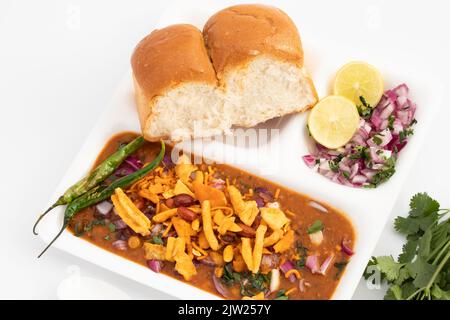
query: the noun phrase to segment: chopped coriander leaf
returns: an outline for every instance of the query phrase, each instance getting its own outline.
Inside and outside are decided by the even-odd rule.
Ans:
[[[324,227],[322,221],[320,220],[316,220],[309,228],[308,226],[307,232],[308,234],[312,234],[319,231],[322,231]]]
[[[347,180],[350,178],[350,173],[346,171],[343,171],[342,174]]]
[[[295,261],[295,264],[298,269],[302,268],[305,266],[308,252],[308,248],[303,246],[301,242],[297,242],[296,247],[296,252],[299,257],[299,259]]]
[[[114,223],[109,223],[108,227],[110,232],[114,232],[116,231],[116,227]]]
[[[153,244],[157,244],[162,245],[164,244],[163,240],[161,236],[153,236],[152,239]]]
[[[306,126],[307,131],[309,136],[312,137],[308,124]]]
[[[270,280],[270,274],[260,274],[262,273],[253,274],[248,272],[240,273],[240,292],[242,296],[253,296],[263,291],[265,291],[269,288]]]
[[[334,172],[339,172],[339,164],[342,159],[343,159],[343,155],[341,154],[328,161],[330,169]]]
[[[330,169],[334,172],[338,172],[339,170],[339,165],[333,160],[329,160],[329,165]]]
[[[386,160],[386,162],[384,168],[379,171],[374,175],[370,181],[370,185],[371,184],[375,187],[381,183],[388,180],[391,177],[395,174],[395,165],[396,161],[395,157],[391,157]],[[369,164],[368,167],[370,168]]]
[[[344,260],[339,262],[334,263],[334,266],[337,270],[336,275],[335,273],[334,279],[337,280],[339,279],[343,271],[348,263],[349,262]]]
[[[364,159],[366,159],[368,154],[368,148],[363,146],[357,146],[353,148],[353,153],[349,156],[351,160]]]
[[[375,144],[377,145],[381,145],[382,141],[382,139],[378,136],[380,135],[374,135],[372,139]]]
[[[251,274],[249,277],[249,279],[253,287],[261,291],[265,290],[270,282],[270,275],[268,274],[263,274],[259,273],[257,274]]]
[[[392,115],[391,114],[388,118],[388,127],[391,131],[392,130],[394,129],[393,126],[395,119],[396,118]]]
[[[232,264],[231,263],[227,263],[224,268],[224,272],[221,278],[221,279],[227,286],[231,286],[236,283],[239,283],[240,279],[241,281],[240,273],[234,272],[232,268]]]
[[[77,224],[74,229],[75,229],[75,236],[79,237],[83,235],[85,235],[83,234],[90,231],[96,226],[105,226],[105,220],[99,220],[95,219],[90,222],[83,227],[81,225]]]
[[[360,96],[359,98],[361,102],[364,107],[370,108],[372,107],[368,104],[363,96]]]
[[[110,234],[108,234],[103,238],[108,241],[110,240]]]
[[[412,128],[408,128],[404,130],[399,133],[399,138],[400,142],[402,142],[408,138],[406,137],[413,135],[414,131]]]
[[[370,118],[371,115],[373,111],[373,108],[368,104],[363,96],[360,96],[359,98],[361,102],[361,105],[358,105],[357,108],[359,113],[361,117],[365,119]]]

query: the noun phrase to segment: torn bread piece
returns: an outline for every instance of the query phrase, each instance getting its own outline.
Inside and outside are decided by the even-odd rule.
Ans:
[[[153,32],[138,44],[131,59],[133,72],[136,99],[143,135],[147,140],[156,141],[162,138],[166,138],[176,141],[192,138],[208,137],[229,132],[233,126],[251,127],[273,118],[306,110],[317,102],[317,95],[311,79],[303,66],[303,51],[299,34],[295,25],[285,13],[274,7],[262,5],[238,5],[220,11],[211,17],[204,27],[203,34],[194,26],[186,24],[170,26]]]

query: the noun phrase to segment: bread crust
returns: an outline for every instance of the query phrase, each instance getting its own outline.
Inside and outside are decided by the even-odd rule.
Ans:
[[[299,68],[303,68],[303,51],[299,34],[295,25],[286,13],[274,7],[263,5],[237,5],[225,9],[218,12],[209,19],[202,32],[194,26],[187,24],[172,25],[162,29],[156,30],[139,42],[132,55],[131,60],[136,102],[143,135],[148,141],[157,141],[161,139],[170,139],[170,135],[160,136],[151,136],[150,127],[156,116],[153,109],[159,98],[179,86],[190,83],[201,83],[214,86],[222,93],[227,93],[226,82],[227,72],[245,69],[253,60],[263,56],[284,62],[291,63]],[[312,80],[307,76],[315,101],[310,105],[302,107],[290,113],[305,111],[317,101],[317,95]],[[198,107],[193,104],[192,108]]]
[[[150,121],[152,111],[152,107],[156,98],[177,86],[184,83],[195,82],[200,82],[213,85],[217,85],[217,80],[214,69],[212,65],[205,47],[203,37],[201,31],[194,26],[189,24],[179,24],[169,26],[165,28],[154,31],[139,42],[134,51],[131,58],[131,62],[134,80],[136,101],[138,106],[139,117],[143,131],[146,132],[147,125]]]
[[[297,28],[288,15],[279,9],[271,6],[255,4],[237,5],[222,10],[213,15],[207,22],[203,30],[205,44],[214,66],[218,79],[222,80],[228,69],[245,67],[252,59],[259,55],[265,55],[296,64],[299,68],[303,66],[303,52],[300,37]]]

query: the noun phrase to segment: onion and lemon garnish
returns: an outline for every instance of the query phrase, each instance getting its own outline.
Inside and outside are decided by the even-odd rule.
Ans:
[[[316,142],[316,147],[312,154],[304,156],[303,159],[307,166],[316,170],[322,175],[335,182],[353,187],[375,187],[387,180],[395,173],[395,166],[398,155],[408,141],[408,137],[413,134],[412,126],[416,123],[415,116],[416,104],[410,100],[408,86],[402,84],[390,90],[383,91],[383,80],[379,71],[369,64],[362,62],[350,62],[342,67],[337,73],[334,83],[334,95],[326,97],[319,101],[311,111],[308,120],[308,126],[309,132]]]

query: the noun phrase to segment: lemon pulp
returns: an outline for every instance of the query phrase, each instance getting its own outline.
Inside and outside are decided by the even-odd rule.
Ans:
[[[311,135],[318,143],[330,149],[335,149],[345,145],[352,138],[358,127],[360,119],[355,103],[349,99],[341,96],[328,96],[317,103],[311,111],[308,118],[308,127]]]
[[[353,101],[357,105],[361,105],[361,95],[370,106],[375,107],[380,100],[384,92],[383,88],[384,86],[381,74],[377,69],[368,63],[356,61],[348,63],[341,68],[337,73],[334,83],[334,95],[337,95],[345,97]]]

